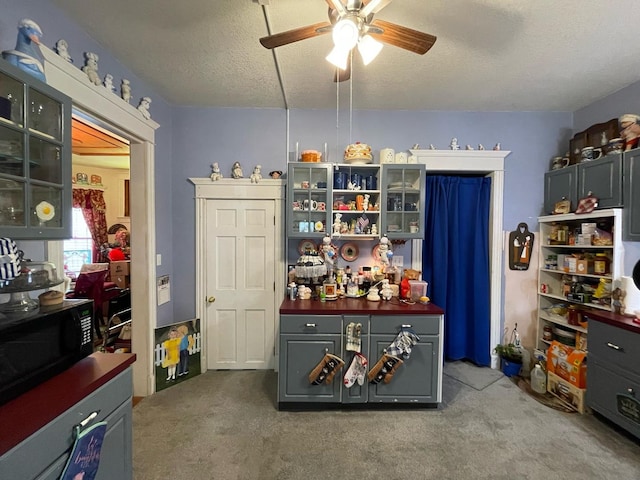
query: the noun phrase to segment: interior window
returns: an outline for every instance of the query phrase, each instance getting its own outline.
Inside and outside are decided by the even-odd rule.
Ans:
[[[64,241],[64,274],[72,279],[76,279],[83,264],[88,263],[92,263],[92,257],[93,243],[90,232],[84,219],[81,208],[72,208],[72,239]]]

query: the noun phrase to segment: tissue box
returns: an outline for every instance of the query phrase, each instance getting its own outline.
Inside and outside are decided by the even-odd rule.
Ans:
[[[427,282],[418,280],[409,280],[410,290],[410,301],[419,301],[421,296],[427,296]]]

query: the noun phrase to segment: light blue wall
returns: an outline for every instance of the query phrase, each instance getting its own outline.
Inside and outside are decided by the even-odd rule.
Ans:
[[[592,125],[597,123],[601,123],[620,116],[625,113],[640,113],[640,82],[637,82],[610,95],[586,107],[575,112],[574,117],[574,125],[576,133],[582,131]],[[634,265],[640,260],[640,242],[624,242],[625,256],[623,275],[629,276],[632,274]]]

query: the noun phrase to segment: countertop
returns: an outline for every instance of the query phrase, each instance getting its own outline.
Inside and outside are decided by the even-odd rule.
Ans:
[[[633,316],[630,316],[618,314],[601,310],[590,310],[585,313],[585,316],[593,320],[608,324],[632,332],[640,334],[640,325]]]
[[[280,314],[316,315],[349,314],[380,315],[440,315],[444,314],[444,310],[433,303],[424,304],[418,303],[411,304],[402,302],[395,297],[388,301],[383,300],[375,302],[367,300],[365,296],[361,298],[340,298],[336,300],[322,302],[318,300],[295,300],[285,299],[280,306]]]
[[[136,360],[136,354],[110,354],[97,352],[78,362],[68,369],[0,407],[0,423],[2,430],[0,437],[0,455],[2,455],[60,415],[126,369]]]

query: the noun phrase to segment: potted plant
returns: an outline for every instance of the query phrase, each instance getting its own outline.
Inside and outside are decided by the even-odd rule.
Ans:
[[[523,355],[521,347],[517,346],[513,343],[509,343],[507,344],[499,344],[495,347],[495,351],[502,361],[502,370],[505,375],[510,377],[519,374],[522,367],[523,359]]]

